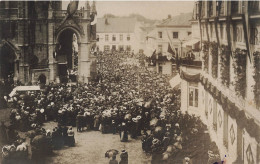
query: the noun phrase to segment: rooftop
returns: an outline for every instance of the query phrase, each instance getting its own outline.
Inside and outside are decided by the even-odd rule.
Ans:
[[[184,26],[191,26],[191,24],[190,20],[192,19],[192,15],[194,14],[190,13],[183,13],[185,14],[181,14],[177,16],[175,16],[171,18],[169,18],[163,21],[161,24],[157,25],[157,27],[168,26],[177,26],[175,27]]]
[[[136,20],[135,18],[98,18],[97,23],[97,33],[130,33],[134,32],[135,28]]]

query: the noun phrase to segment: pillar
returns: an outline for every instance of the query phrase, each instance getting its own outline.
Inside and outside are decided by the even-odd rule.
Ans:
[[[80,43],[79,46],[79,67],[78,65],[79,82],[86,83],[87,83],[89,78],[90,78],[90,62],[89,58],[90,48],[90,44],[88,43]]]

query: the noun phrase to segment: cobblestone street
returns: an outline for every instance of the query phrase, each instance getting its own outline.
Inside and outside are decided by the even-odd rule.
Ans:
[[[107,134],[103,134],[99,131],[86,131],[79,133],[75,132],[76,147],[65,147],[60,150],[55,150],[53,156],[46,159],[46,163],[61,164],[81,163],[88,164],[92,163],[99,164],[108,163],[109,159],[105,157],[105,152],[110,149],[115,149],[119,151],[124,150],[128,151],[129,159],[129,164],[146,164],[150,163],[151,158],[143,152],[140,139],[134,140],[129,137],[129,142],[120,142],[119,135]],[[56,124],[54,121],[49,123],[45,123],[45,127],[46,129],[54,127]],[[116,159],[120,159],[119,154]]]

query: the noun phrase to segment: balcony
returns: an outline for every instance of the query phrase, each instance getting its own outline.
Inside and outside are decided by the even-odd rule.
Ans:
[[[194,67],[201,68],[202,66],[202,61],[195,60],[197,61],[187,58],[184,58],[180,59],[182,67],[183,66]]]

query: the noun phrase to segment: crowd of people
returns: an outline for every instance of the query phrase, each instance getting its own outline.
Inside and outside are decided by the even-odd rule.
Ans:
[[[152,154],[152,163],[169,163],[184,150],[183,147],[194,146],[189,143],[206,129],[197,117],[180,113],[180,90],[170,88],[168,77],[151,71],[143,65],[140,65],[138,60],[134,57],[130,58],[126,54],[118,53],[108,53],[104,58],[104,62],[102,67],[98,68],[100,73],[97,79],[86,84],[68,85],[70,84],[53,84],[46,85],[44,90],[36,92],[19,93],[13,96],[10,102],[14,108],[10,115],[11,125],[7,127],[2,122],[1,129],[1,133],[4,137],[7,145],[3,147],[3,163],[9,163],[13,160],[19,158],[19,159],[28,160],[28,145],[31,144],[32,156],[32,160],[37,160],[43,156],[51,153],[53,149],[59,149],[65,146],[75,146],[74,132],[72,127],[76,127],[78,133],[87,130],[98,130],[104,133],[109,133],[118,134],[121,142],[127,142],[129,133],[131,138],[136,139],[142,135],[142,147],[145,152]],[[52,130],[41,128],[41,125],[47,121],[55,121],[59,124]],[[30,139],[29,143],[22,137],[15,131],[24,131]],[[192,156],[191,151],[184,153],[185,160],[189,162]],[[112,160],[116,161],[114,155]],[[24,153],[19,153],[21,149]]]

